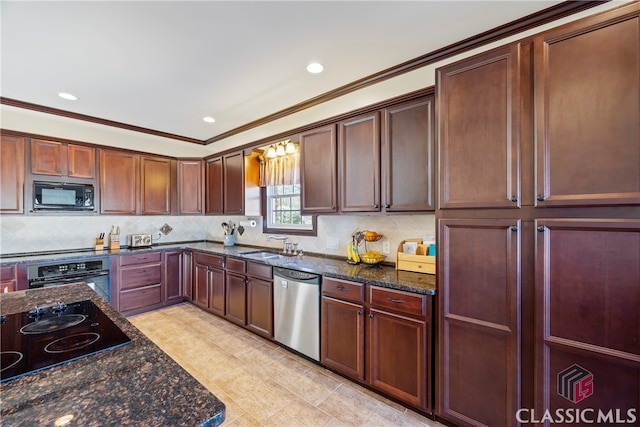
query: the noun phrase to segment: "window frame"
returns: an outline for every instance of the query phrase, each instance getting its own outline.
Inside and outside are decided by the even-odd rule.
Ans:
[[[317,236],[317,215],[310,215],[312,220],[312,228],[310,229],[291,228],[279,227],[275,228],[273,227],[269,228],[268,217],[269,213],[268,208],[269,198],[267,188],[266,186],[261,188],[261,206],[263,222],[263,234],[281,234],[311,236]]]

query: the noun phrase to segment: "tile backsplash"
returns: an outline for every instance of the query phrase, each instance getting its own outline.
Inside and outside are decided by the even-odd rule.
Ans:
[[[24,216],[2,215],[0,219],[0,254],[92,248],[96,237],[102,232],[108,234],[112,226],[119,226],[121,231],[121,244],[127,244],[128,235],[142,233],[152,234],[155,243],[166,243],[199,240],[222,241],[223,237],[222,222],[228,221],[237,223],[248,218],[241,216],[46,216]],[[410,238],[421,238],[435,235],[435,217],[432,213],[418,215],[372,215],[368,216],[348,215],[318,216],[318,237],[312,237],[291,235],[289,241],[298,243],[300,248],[307,252],[344,256],[347,244],[350,240],[353,233],[359,230],[373,230],[384,236],[379,242],[367,243],[367,248],[382,251],[384,242],[389,241],[390,252],[387,256],[387,261],[395,261],[397,248],[400,241]],[[254,228],[246,227],[242,236],[237,236],[237,244],[271,247],[281,249],[282,243],[278,241],[266,241],[269,235],[262,232],[262,218],[253,218],[257,224]],[[173,229],[167,236],[161,233],[160,228],[166,223]],[[338,242],[337,249],[326,247]]]

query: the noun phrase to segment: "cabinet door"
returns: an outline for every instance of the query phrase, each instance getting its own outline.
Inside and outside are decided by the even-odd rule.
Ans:
[[[252,331],[267,338],[273,338],[273,282],[254,278],[248,278],[247,287],[247,328]]]
[[[439,219],[438,267],[439,283],[438,295],[439,317],[437,380],[438,385],[437,415],[458,425],[516,426],[515,412],[520,406],[520,299],[521,291],[520,232],[518,220],[451,220]]]
[[[133,215],[137,214],[138,194],[139,155],[113,150],[104,150],[100,149],[100,214],[124,214]]]
[[[245,177],[244,170],[244,158],[243,151],[235,154],[224,156],[223,171],[224,193],[224,214],[244,214],[244,181]]]
[[[221,157],[213,159],[207,161],[206,166],[206,199],[205,214],[224,214],[223,195],[223,160]]]
[[[538,199],[537,206],[616,205],[640,204],[640,44],[638,38],[640,31],[639,9],[637,3],[631,7],[620,9],[591,20],[565,26],[557,30],[547,32],[535,39],[535,89],[537,168],[536,192]]]
[[[335,125],[330,125],[300,134],[301,202],[301,209],[304,214],[331,213],[337,212],[338,205],[337,200],[337,149],[335,131]]]
[[[202,161],[198,160],[178,160],[178,190],[179,194],[178,201],[178,206],[179,214],[186,215],[198,215],[203,213],[203,188]]]
[[[382,113],[383,119],[382,181],[384,194],[383,201],[384,210],[388,212],[401,211],[431,211],[435,210],[434,189],[434,165],[434,96],[424,98],[384,109]]]
[[[95,148],[84,146],[69,144],[67,148],[67,153],[68,175],[75,178],[86,178],[91,179],[95,178]]]
[[[640,221],[615,219],[549,219],[537,221],[536,244],[536,311],[539,315],[536,320],[536,414],[548,410],[554,415],[558,409],[590,408],[597,413],[621,412],[622,423],[637,424],[640,391]],[[627,422],[629,411],[635,411],[635,419]]]
[[[2,135],[0,143],[0,213],[14,213],[19,214],[24,212],[24,195],[25,153],[24,155],[25,144],[24,139],[20,138]]]
[[[171,193],[172,171],[172,160],[163,158],[142,156],[141,159],[141,214],[148,214],[171,215]]]
[[[182,252],[177,251],[175,252],[166,252],[164,255],[164,262],[165,294],[165,298],[167,302],[182,300],[183,296],[183,265]]]
[[[211,312],[220,316],[225,316],[225,272],[221,269],[209,268],[208,276],[209,290],[209,307]]]
[[[370,360],[369,375],[369,381],[371,385],[416,407],[426,409],[427,405],[428,364],[427,359],[427,321],[415,319],[387,312],[371,309],[369,317],[369,356]]]
[[[204,308],[209,308],[209,269],[206,265],[198,263],[194,263],[193,294],[192,302]]]
[[[225,317],[229,320],[240,325],[245,326],[246,322],[246,279],[244,275],[240,275],[227,272],[226,275],[226,298]]]
[[[36,174],[61,176],[67,174],[67,164],[66,147],[63,143],[51,141],[32,139],[30,144],[31,150],[31,173]]]
[[[520,115],[519,54],[519,44],[513,44],[437,69],[436,97],[438,104],[438,126],[437,130],[439,158],[439,208],[517,208],[520,203],[519,173],[520,161],[519,119]]]
[[[338,154],[339,166],[340,210],[344,212],[371,212],[380,211],[380,135],[379,116],[377,112],[362,116],[347,120],[339,123]]]
[[[323,296],[321,302],[321,363],[345,375],[363,382],[365,378],[365,336],[364,307],[360,304],[356,304]]]

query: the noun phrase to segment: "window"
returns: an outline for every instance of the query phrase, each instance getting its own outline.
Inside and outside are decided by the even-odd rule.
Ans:
[[[310,215],[302,215],[300,211],[301,207],[300,190],[300,184],[284,184],[282,185],[268,185],[266,188],[266,222],[265,232],[286,232],[294,234],[307,234],[316,235],[315,230],[315,217]]]

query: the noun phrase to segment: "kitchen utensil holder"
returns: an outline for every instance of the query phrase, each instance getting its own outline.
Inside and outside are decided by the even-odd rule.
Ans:
[[[98,238],[96,238],[95,241],[95,249],[96,251],[100,251],[104,250],[104,239]]]
[[[229,235],[224,235],[223,240],[223,246],[234,246],[235,242],[235,236],[231,234],[227,234]]]
[[[116,251],[120,249],[120,235],[118,234],[109,234],[109,250],[112,251]]]

